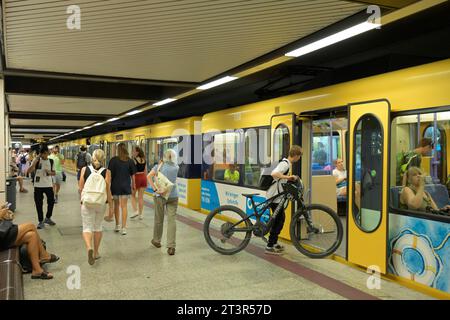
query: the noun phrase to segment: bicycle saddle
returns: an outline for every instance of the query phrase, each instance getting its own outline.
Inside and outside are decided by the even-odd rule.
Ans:
[[[254,196],[259,195],[259,193],[254,193],[250,194],[243,194],[241,195],[248,198],[252,198]]]

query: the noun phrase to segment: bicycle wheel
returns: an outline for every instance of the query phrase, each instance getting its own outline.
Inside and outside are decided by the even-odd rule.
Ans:
[[[305,255],[311,258],[323,258],[330,255],[336,251],[342,242],[343,232],[343,227],[339,217],[331,208],[321,205],[313,204],[306,207],[305,211],[297,211],[294,215],[291,221],[290,230],[291,241],[298,250]]]
[[[222,206],[209,213],[204,222],[204,235],[207,243],[215,251],[225,255],[232,255],[244,249],[248,244],[251,238],[252,232],[252,225],[249,219],[242,221],[243,219],[247,218],[246,214],[239,208],[232,206]],[[236,225],[239,221],[240,223]]]

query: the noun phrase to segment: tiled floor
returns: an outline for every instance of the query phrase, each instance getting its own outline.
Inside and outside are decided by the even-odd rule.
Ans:
[[[253,239],[248,249],[232,256],[223,256],[210,249],[206,243],[201,230],[201,225],[205,215],[180,207],[177,225],[177,250],[175,256],[169,256],[164,246],[159,250],[150,245],[153,221],[152,199],[148,197],[144,221],[128,221],[128,235],[123,236],[113,231],[114,223],[105,223],[101,252],[102,258],[92,266],[88,264],[86,251],[81,235],[80,208],[75,177],[68,174],[68,181],[63,184],[59,202],[55,207],[53,219],[58,225],[39,231],[41,236],[47,243],[49,251],[58,254],[61,258],[60,262],[48,266],[48,270],[56,277],[50,281],[32,280],[29,275],[24,275],[25,299],[231,299],[344,299],[351,298],[412,299],[431,299],[430,297],[406,288],[390,281],[382,280],[380,290],[369,290],[366,285],[368,274],[329,259],[315,260],[307,258],[288,245],[284,257],[264,256],[262,242],[258,239]],[[31,184],[25,183],[30,192],[26,194],[17,194],[16,222],[37,221]],[[79,279],[80,289],[76,289],[77,282],[73,279]]]

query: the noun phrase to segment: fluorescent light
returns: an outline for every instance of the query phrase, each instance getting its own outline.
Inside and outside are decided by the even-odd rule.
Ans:
[[[238,78],[236,77],[231,76],[227,76],[217,80],[207,83],[201,86],[197,87],[197,89],[202,90],[204,90],[215,87],[220,85],[234,80]]]
[[[107,120],[107,122],[112,122],[120,119],[116,117],[114,118],[110,118],[112,119]]]
[[[94,124],[94,126],[99,126],[103,124],[104,123],[98,123]]]
[[[83,130],[90,129],[92,127],[88,126],[86,127],[84,127]]]
[[[141,110],[135,110],[128,112],[127,115],[132,116],[130,115],[134,115],[141,112]]]
[[[364,22],[359,24],[339,32],[327,37],[309,44],[287,53],[285,56],[298,57],[320,49],[333,44],[344,40],[365,32],[371,30],[380,26],[380,24],[371,23],[367,22]]]
[[[177,100],[177,99],[172,98],[169,98],[165,99],[156,103],[153,104],[153,106],[159,106],[164,105]]]

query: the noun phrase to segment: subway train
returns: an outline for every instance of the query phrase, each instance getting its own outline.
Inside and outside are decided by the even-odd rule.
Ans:
[[[176,149],[181,160],[178,184],[181,205],[205,214],[223,204],[234,204],[247,213],[252,208],[241,193],[260,193],[256,201],[265,201],[265,192],[257,187],[261,170],[284,157],[293,143],[303,147],[302,160],[292,166],[291,172],[302,177],[308,201],[326,205],[338,212],[345,228],[344,240],[334,256],[336,260],[379,273],[411,287],[447,297],[450,292],[450,218],[445,211],[423,209],[411,210],[402,205],[399,160],[408,151],[417,150],[424,138],[432,140],[432,148],[420,155],[420,167],[425,177],[425,189],[440,209],[449,204],[450,147],[450,59],[419,66],[228,109],[195,117],[151,125],[93,137],[60,143],[68,171],[75,170],[75,158],[80,146],[89,143],[89,153],[98,148],[105,150],[108,160],[115,155],[117,143],[125,142],[131,152],[132,145],[140,145],[146,153],[149,168],[160,160],[166,149]],[[337,195],[336,181],[333,173],[335,159],[342,159],[348,172],[346,196]],[[289,241],[289,221],[295,205],[290,205],[286,211],[286,224],[280,236]],[[235,179],[227,179],[225,172],[232,167]],[[208,162],[200,155],[210,155]],[[147,189],[147,195],[151,196],[153,190]]]

